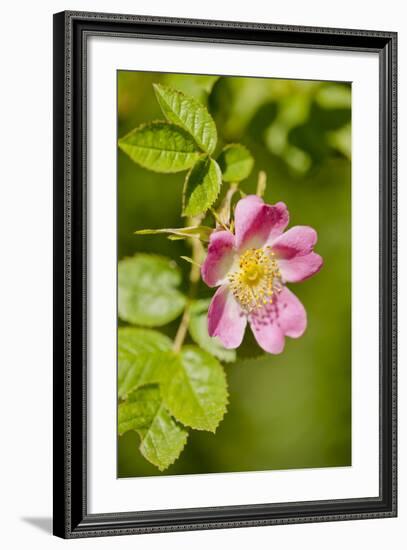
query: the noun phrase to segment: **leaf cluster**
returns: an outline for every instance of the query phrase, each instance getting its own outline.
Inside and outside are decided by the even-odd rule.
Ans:
[[[160,107],[166,120],[150,122],[137,127],[119,140],[119,147],[136,163],[149,170],[162,173],[170,173],[188,171],[184,180],[182,212],[183,216],[197,216],[204,213],[213,206],[220,193],[222,182],[238,182],[248,177],[253,167],[254,161],[249,151],[242,144],[230,144],[224,147],[216,159],[213,157],[218,141],[218,137],[215,122],[205,106],[195,98],[171,87],[155,83],[154,90]]]
[[[225,372],[218,358],[228,361],[233,360],[234,352],[224,349],[218,341],[207,334],[205,316],[208,302],[198,301],[191,304],[191,321],[189,329],[192,339],[199,345],[187,345],[174,352],[172,341],[165,335],[149,327],[160,327],[178,317],[184,308],[187,300],[178,287],[182,279],[176,264],[163,257],[144,254],[139,254],[119,262],[118,274],[119,288],[119,316],[122,320],[137,326],[127,326],[118,328],[118,430],[120,435],[131,429],[140,435],[140,451],[145,458],[161,470],[168,468],[179,456],[187,440],[188,428],[215,432],[226,411],[228,395]]]
[[[118,429],[120,435],[130,430],[136,431],[140,438],[140,451],[145,458],[161,470],[168,468],[178,457],[186,443],[189,429],[215,432],[226,411],[228,396],[226,379],[222,363],[236,360],[236,352],[224,348],[219,340],[209,336],[207,326],[208,300],[191,300],[180,291],[181,275],[176,263],[167,258],[149,254],[138,254],[118,262],[118,313],[121,320],[130,325],[118,329],[118,394],[119,402]],[[226,204],[220,206],[219,213],[230,212],[230,200],[240,181],[248,177],[253,167],[254,161],[249,151],[241,144],[228,144],[214,157],[218,142],[217,127],[205,105],[193,97],[171,87],[155,83],[154,90],[165,120],[146,123],[136,128],[119,140],[119,146],[132,160],[146,169],[161,173],[186,172],[183,188],[182,213],[198,223],[181,228],[143,229],[138,234],[166,234],[172,240],[186,239],[191,243],[196,239],[204,243],[209,241],[213,228],[199,224],[205,214],[217,201],[223,181],[229,183],[230,188],[226,195]],[[184,334],[181,344],[175,343],[156,329],[176,320],[182,313],[189,335],[194,344],[183,345]],[[193,264],[192,269],[196,271],[198,258],[182,257]],[[215,214],[217,221],[229,216]]]

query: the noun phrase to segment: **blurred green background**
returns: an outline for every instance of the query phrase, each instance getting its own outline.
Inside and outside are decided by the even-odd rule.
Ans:
[[[228,411],[215,434],[191,431],[188,442],[179,459],[162,474],[139,453],[139,436],[134,432],[128,432],[118,440],[118,477],[342,466],[351,465],[351,90],[350,84],[345,83],[254,78],[225,77],[118,71],[118,138],[141,123],[163,118],[154,94],[152,83],[162,82],[195,96],[207,105],[217,124],[220,150],[225,143],[240,142],[249,148],[255,159],[254,171],[240,186],[247,193],[255,193],[258,170],[267,172],[268,184],[264,199],[269,203],[284,200],[290,211],[290,225],[312,225],[318,232],[319,240],[315,250],[324,257],[324,267],[320,273],[307,282],[289,285],[306,307],[309,325],[304,336],[298,340],[286,339],[285,351],[278,356],[264,354],[255,344],[248,329],[236,363],[225,365],[230,393]],[[185,241],[169,241],[163,236],[137,236],[133,233],[138,229],[181,226],[181,193],[185,173],[170,175],[152,173],[136,165],[118,150],[118,260],[142,251],[161,254],[175,259],[186,275],[191,267],[178,257],[190,253]],[[210,297],[214,292],[201,284],[200,297]],[[168,335],[174,336],[178,322],[163,328]]]

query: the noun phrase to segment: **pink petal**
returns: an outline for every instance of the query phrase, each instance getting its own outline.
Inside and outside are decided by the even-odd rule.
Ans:
[[[233,263],[235,254],[234,251],[234,235],[228,231],[214,231],[211,235],[206,258],[201,268],[201,272],[202,278],[207,285],[211,287],[217,286],[222,283]]]
[[[280,270],[284,281],[289,282],[300,282],[310,277],[319,271],[323,264],[322,258],[317,254],[312,251],[317,241],[317,233],[313,228],[306,226],[295,226],[276,239],[272,244],[272,251],[277,255]]]
[[[282,277],[285,282],[300,282],[309,278],[319,271],[323,265],[323,260],[321,256],[313,252],[312,252],[303,256],[300,255],[288,260],[279,260],[279,267]]]
[[[305,308],[299,300],[287,287],[283,287],[280,293],[275,295],[273,303],[266,306],[255,313],[250,314],[249,321],[252,330],[257,342],[267,353],[278,354],[283,351],[285,342],[285,336],[297,338],[303,335],[307,325],[307,318]]]
[[[283,259],[290,259],[298,255],[304,255],[310,253],[317,241],[317,232],[312,228],[308,226],[294,226],[272,242],[272,248],[277,257]]]
[[[237,348],[242,342],[247,322],[246,316],[226,285],[222,285],[216,292],[212,299],[208,312],[208,332],[210,336],[217,336],[221,341],[225,348]]]
[[[280,202],[274,205],[268,205],[259,197],[255,195],[250,195],[238,201],[235,211],[235,222],[236,248],[241,251],[250,248],[260,248],[267,242],[276,238],[280,235],[288,224],[289,216],[287,208],[285,204]]]

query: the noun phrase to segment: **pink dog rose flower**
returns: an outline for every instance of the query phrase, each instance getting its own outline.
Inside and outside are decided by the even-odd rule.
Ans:
[[[235,233],[228,230],[216,230],[211,234],[207,256],[201,268],[202,279],[210,287],[219,287],[212,299],[208,313],[208,331],[211,336],[217,336],[226,348],[237,348],[242,342],[246,326],[248,322],[259,345],[268,353],[277,354],[283,351],[286,336],[297,338],[303,335],[307,325],[307,318],[305,308],[296,296],[286,287],[286,283],[303,281],[318,272],[323,264],[322,258],[312,250],[318,238],[316,231],[309,226],[295,226],[284,233],[289,221],[289,214],[286,205],[281,202],[270,206],[257,196],[252,195],[239,200],[235,210]]]

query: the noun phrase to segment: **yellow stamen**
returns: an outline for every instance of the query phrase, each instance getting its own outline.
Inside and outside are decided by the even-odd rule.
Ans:
[[[281,288],[281,276],[277,261],[270,247],[256,249],[250,249],[244,252],[240,257],[238,270],[228,276],[230,287],[232,292],[241,305],[243,309],[249,313],[264,306],[273,302],[272,298],[275,292],[279,292]]]

